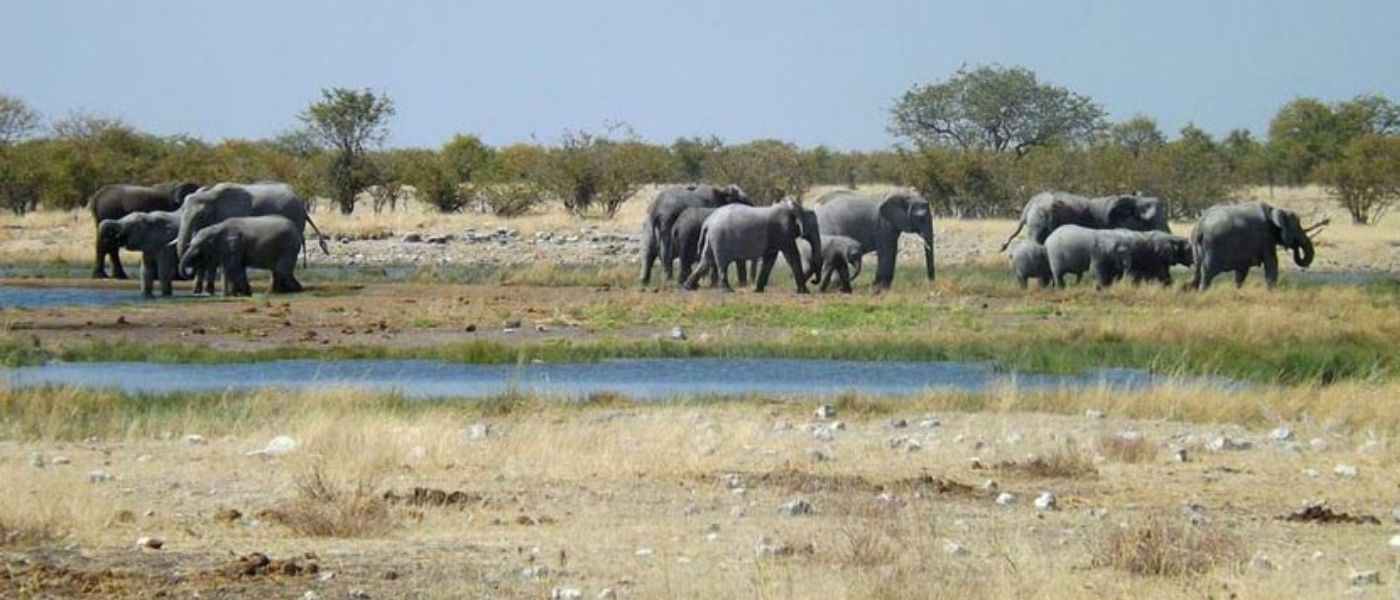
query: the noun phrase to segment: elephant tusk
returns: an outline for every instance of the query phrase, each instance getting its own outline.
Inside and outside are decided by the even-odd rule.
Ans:
[[[1306,235],[1316,230],[1318,230],[1330,224],[1331,221],[1330,216],[1304,229],[1303,231]]]

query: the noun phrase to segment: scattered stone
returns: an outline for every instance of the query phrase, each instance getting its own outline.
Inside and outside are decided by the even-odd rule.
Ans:
[[[61,456],[56,456],[50,461],[52,465],[58,466],[67,465],[71,464],[71,459],[68,457],[59,455]]]
[[[982,486],[982,491],[989,493],[995,492],[999,489],[999,485],[997,481],[993,479],[987,479]]]
[[[606,587],[601,589],[595,597],[598,600],[614,600],[618,597],[616,591],[610,587]]]
[[[898,418],[890,421],[890,427],[898,429],[901,428],[907,428],[908,424],[907,420],[902,418]]]
[[[319,573],[319,568],[315,562],[302,563],[295,559],[277,560],[270,559],[266,554],[257,552],[239,557],[223,569],[224,574],[232,578],[253,577],[268,575],[281,575],[285,576],[312,575]]]
[[[1261,551],[1255,553],[1251,559],[1250,564],[1251,569],[1258,572],[1270,572],[1276,569],[1274,564],[1267,555]]]
[[[248,452],[247,456],[257,456],[265,458],[277,457],[289,454],[297,448],[298,444],[296,440],[288,436],[282,435],[272,438],[264,448]]]
[[[550,600],[581,600],[583,597],[583,592],[577,588],[561,587],[554,587],[549,596]]]
[[[744,506],[740,505],[736,505],[731,508],[729,513],[731,518],[741,518],[745,516],[746,510]]]
[[[727,473],[721,477],[721,479],[727,489],[741,489],[746,487],[745,480],[743,476],[737,473]]]
[[[911,453],[920,451],[922,448],[922,443],[918,440],[914,438],[906,438],[904,441],[904,450]]]
[[[115,480],[115,475],[104,469],[99,469],[88,472],[88,481],[91,483],[105,483]]]
[[[635,556],[642,558],[651,558],[654,554],[654,550],[650,548],[642,548],[635,551]]]
[[[1374,570],[1351,572],[1349,578],[1351,585],[1356,586],[1380,585],[1381,581],[1379,572]]]
[[[138,538],[136,542],[136,549],[141,550],[161,550],[164,544],[161,538],[144,536]]]
[[[834,439],[834,430],[831,426],[824,425],[813,427],[812,432],[812,436],[819,441],[826,441],[828,442]]]
[[[1025,438],[1020,432],[1009,432],[1003,436],[1003,442],[1008,445],[1015,445],[1020,443]]]
[[[1340,477],[1353,479],[1358,477],[1359,473],[1359,469],[1356,466],[1348,464],[1338,464],[1333,471],[1334,474]]]
[[[400,494],[391,490],[384,493],[382,497],[387,502],[391,504],[402,504],[419,507],[425,506],[432,507],[460,507],[479,503],[484,499],[482,495],[458,490],[450,492],[440,489],[421,487],[415,487],[409,492]]]
[[[1009,506],[1014,505],[1016,501],[1016,497],[1012,494],[1008,492],[1002,492],[995,498],[995,503],[1000,506]]]
[[[446,244],[454,238],[449,234],[440,234],[426,237],[423,241],[430,244],[440,244],[438,245]]]
[[[371,594],[360,588],[352,588],[347,591],[346,596],[347,600],[371,600]]]
[[[507,331],[514,331],[520,329],[522,325],[522,321],[519,319],[512,319],[507,321],[503,324],[503,328]]]
[[[1276,442],[1286,442],[1294,439],[1294,433],[1288,426],[1281,426],[1271,431],[1270,438]]]
[[[1207,445],[1208,449],[1214,452],[1237,451],[1248,450],[1252,448],[1252,442],[1245,440],[1239,440],[1224,436],[1218,436],[1210,441]]]
[[[1381,525],[1380,519],[1371,515],[1354,515],[1336,512],[1327,507],[1325,503],[1310,503],[1300,510],[1280,518],[1290,522],[1309,522],[1325,524],[1339,523]]]
[[[1057,509],[1057,499],[1050,491],[1044,491],[1035,499],[1034,504],[1035,508],[1042,511],[1052,511]]]
[[[301,600],[320,600],[321,596],[317,592],[309,590],[301,596]]]
[[[1183,448],[1176,448],[1171,455],[1172,462],[1183,463],[1189,462],[1189,457],[1187,449]]]
[[[930,429],[941,427],[941,421],[937,418],[928,418],[921,420],[918,424],[919,428]]]
[[[479,423],[469,425],[468,432],[468,437],[472,440],[480,440],[488,438],[491,434],[491,427],[489,424]]]
[[[969,551],[960,544],[952,540],[945,540],[943,546],[944,552],[950,556],[959,557],[968,555]]]
[[[1104,411],[1096,409],[1089,409],[1085,411],[1085,417],[1090,419],[1097,420],[1102,420],[1106,418],[1106,414]]]
[[[678,341],[683,341],[687,339],[685,331],[681,327],[677,326],[671,330],[670,335],[670,339]]]
[[[813,505],[808,500],[799,498],[792,500],[781,505],[778,510],[779,514],[785,516],[797,516],[808,515],[813,512]]]
[[[1398,550],[1400,550],[1400,535],[1396,535],[1391,537],[1388,543],[1389,546]]]
[[[1308,468],[1303,470],[1303,475],[1310,479],[1316,479],[1320,477],[1320,472],[1317,470],[1312,468]]]
[[[202,436],[197,434],[190,434],[181,438],[186,445],[197,446],[201,446],[207,443],[206,439]]]
[[[817,419],[824,420],[834,419],[837,415],[837,411],[835,405],[825,404],[820,406],[814,411],[814,415]]]
[[[403,237],[402,241],[406,243],[418,243],[423,241],[423,236],[419,233],[409,233]]]

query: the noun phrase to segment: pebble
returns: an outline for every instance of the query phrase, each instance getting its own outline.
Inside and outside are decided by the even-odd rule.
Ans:
[[[672,329],[670,333],[670,337],[672,340],[683,341],[687,339],[686,334],[682,327],[677,326]]]
[[[905,419],[899,418],[892,420],[889,424],[891,428],[906,428],[908,425],[908,421]]]
[[[919,421],[919,427],[926,429],[929,429],[941,427],[941,421],[936,418],[927,418]]]
[[[653,549],[649,548],[642,548],[635,551],[634,554],[636,557],[643,558],[648,558],[652,557],[655,553]]]
[[[1380,585],[1381,581],[1379,571],[1369,570],[1367,571],[1355,571],[1351,572],[1349,578],[1350,582],[1353,586],[1374,585]]]
[[[1359,470],[1356,466],[1347,464],[1338,464],[1333,471],[1334,474],[1340,477],[1347,478],[1356,478],[1359,474]]]
[[[1035,499],[1034,504],[1035,508],[1042,511],[1051,511],[1057,509],[1057,499],[1050,491],[1044,491]]]
[[[194,434],[190,434],[181,438],[186,445],[197,446],[201,446],[207,443],[206,439],[202,435]]]
[[[960,544],[952,540],[944,540],[944,551],[947,555],[958,557],[965,556],[969,553],[967,549]]]
[[[1238,440],[1225,436],[1218,436],[1210,441],[1207,445],[1208,449],[1215,452],[1234,451],[1238,451],[1247,450],[1252,448],[1252,443],[1247,440]]]
[[[103,483],[115,480],[115,476],[107,470],[101,469],[88,472],[88,481],[91,483]]]
[[[1261,551],[1255,553],[1251,559],[1250,564],[1251,569],[1260,572],[1270,572],[1276,569],[1274,564],[1267,555]]]
[[[320,596],[317,592],[308,590],[301,596],[301,600],[320,600]]]
[[[583,592],[577,588],[563,587],[554,587],[549,596],[550,600],[581,600],[583,597]]]
[[[811,502],[805,499],[795,499],[781,505],[778,510],[778,514],[786,516],[797,516],[808,515],[813,512],[813,506]]]
[[[995,503],[1000,506],[1009,506],[1014,505],[1016,501],[1016,497],[1012,494],[1008,492],[1002,492],[995,498]]]
[[[56,465],[67,465],[71,464],[71,458],[64,456],[56,456],[52,459],[51,464]]]
[[[1173,451],[1171,456],[1173,461],[1179,463],[1185,463],[1189,461],[1188,451],[1184,448],[1178,448]]]
[[[835,405],[825,404],[816,408],[813,415],[818,419],[823,420],[834,419],[837,415],[837,411]]]
[[[1391,537],[1388,543],[1389,546],[1398,550],[1400,550],[1400,535],[1396,535]]]
[[[491,428],[489,424],[477,423],[469,426],[468,431],[468,437],[472,440],[478,440],[485,439],[491,435]]]
[[[989,493],[995,492],[999,489],[999,485],[997,481],[993,479],[987,479],[982,486],[982,490]]]
[[[1085,411],[1084,417],[1096,420],[1101,420],[1106,418],[1106,414],[1104,411],[1096,409],[1089,409]]]
[[[1310,479],[1316,479],[1320,476],[1320,472],[1315,469],[1309,468],[1302,471],[1303,475]]]
[[[289,436],[283,435],[279,435],[270,440],[264,448],[248,452],[247,456],[260,456],[265,458],[283,456],[295,451],[298,445],[297,441]]]
[[[595,597],[598,600],[613,600],[617,598],[617,593],[613,588],[608,587],[601,589]]]
[[[137,550],[159,550],[163,547],[164,543],[162,539],[155,537],[150,537],[144,536],[138,538],[135,546]]]
[[[1270,435],[1271,439],[1277,442],[1284,442],[1293,440],[1294,434],[1290,427],[1282,426],[1273,430]]]

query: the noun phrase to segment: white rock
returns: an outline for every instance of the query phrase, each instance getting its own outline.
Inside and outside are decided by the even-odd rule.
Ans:
[[[598,600],[614,600],[618,597],[616,592],[613,588],[608,587],[601,589],[595,597]]]
[[[1315,452],[1321,452],[1326,451],[1329,447],[1328,442],[1323,438],[1312,438],[1309,442],[1310,448]]]
[[[421,446],[415,446],[411,448],[408,454],[410,459],[419,461],[424,460],[428,454],[426,447],[419,445]]]
[[[1367,571],[1355,571],[1351,572],[1349,579],[1352,586],[1375,585],[1380,585],[1381,581],[1380,576],[1378,571],[1371,570]]]
[[[967,549],[958,543],[952,540],[944,540],[944,552],[949,555],[958,557],[965,556],[969,553]]]
[[[1310,479],[1316,479],[1320,476],[1320,472],[1315,469],[1309,468],[1303,470],[1303,475]]]
[[[554,587],[549,596],[550,600],[581,600],[583,597],[583,592],[577,588],[563,587]]]
[[[904,445],[905,452],[919,452],[922,448],[922,444],[919,440],[912,438],[906,438]]]
[[[491,428],[489,424],[479,423],[469,425],[468,432],[468,438],[472,440],[480,440],[485,439],[491,435]]]
[[[999,485],[997,481],[993,479],[987,479],[982,486],[982,490],[989,493],[995,492],[999,489]]]
[[[1106,413],[1103,411],[1095,409],[1089,409],[1085,411],[1085,417],[1091,419],[1097,420],[1101,420],[1106,418]]]
[[[301,596],[301,600],[320,600],[320,595],[314,591],[308,590]]]
[[[1293,440],[1294,434],[1290,428],[1286,426],[1282,426],[1275,429],[1270,433],[1270,437],[1273,441],[1280,442],[1284,442]]]
[[[104,469],[97,469],[99,470],[94,470],[88,473],[88,481],[91,483],[103,483],[115,480],[115,475]]]
[[[1003,436],[1003,442],[1008,445],[1015,445],[1020,443],[1025,438],[1020,432],[1010,432]]]
[[[812,432],[812,436],[819,441],[831,441],[834,437],[834,432],[832,428],[828,426],[823,425],[813,428]]]
[[[1400,507],[1397,507],[1392,510],[1391,514],[1392,522],[1396,524],[1400,524]]]
[[[1333,471],[1334,474],[1340,477],[1347,478],[1356,478],[1359,474],[1359,470],[1356,466],[1347,464],[1338,464]]]
[[[670,333],[670,337],[672,340],[683,341],[687,339],[686,334],[682,327],[677,326],[672,329]]]
[[[56,456],[52,459],[51,464],[56,465],[67,465],[71,464],[71,459],[65,456]]]
[[[1012,494],[1008,492],[1002,492],[996,497],[995,502],[997,505],[1004,506],[1010,506],[1016,503],[1016,497]]]
[[[815,417],[822,420],[833,419],[837,416],[837,411],[835,405],[825,404],[815,408],[814,415]]]
[[[1044,491],[1034,500],[1034,505],[1038,510],[1047,511],[1055,510],[1057,507],[1057,499],[1050,491]]]
[[[1248,450],[1252,447],[1252,443],[1247,440],[1239,440],[1224,436],[1217,436],[1206,445],[1208,449],[1215,452],[1236,451]]]
[[[937,418],[926,418],[918,422],[918,427],[926,429],[931,429],[941,427],[941,421]]]
[[[1388,543],[1389,546],[1398,550],[1400,550],[1400,535],[1396,535],[1391,537]]]
[[[643,558],[649,558],[654,556],[654,550],[650,548],[641,548],[636,550],[634,554],[636,557]]]
[[[182,439],[186,445],[197,446],[201,446],[207,443],[206,439],[202,435],[194,434],[187,434]]]
[[[1126,430],[1124,431],[1115,432],[1114,438],[1118,441],[1128,443],[1133,443],[1141,441],[1143,437],[1142,433],[1137,431]]]
[[[137,538],[135,546],[137,550],[159,550],[163,547],[164,543],[161,538],[144,536]]]
[[[799,516],[811,514],[813,510],[813,505],[808,500],[799,498],[792,500],[781,505],[778,510],[778,514],[786,516]]]
[[[745,487],[745,481],[742,475],[735,473],[728,473],[721,477],[723,482],[727,489],[740,489]]]
[[[1189,461],[1188,451],[1184,448],[1177,448],[1172,453],[1172,462],[1185,463]]]
[[[1274,564],[1267,555],[1261,551],[1255,553],[1251,559],[1250,566],[1254,571],[1263,572],[1270,572],[1276,569]]]

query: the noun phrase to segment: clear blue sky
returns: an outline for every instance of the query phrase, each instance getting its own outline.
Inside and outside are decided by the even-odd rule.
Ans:
[[[1156,117],[1169,134],[1192,121],[1219,135],[1238,126],[1261,133],[1281,103],[1301,94],[1339,101],[1364,92],[1400,97],[1400,3],[1393,0],[1124,0],[964,1],[864,0],[847,2],[786,0],[449,1],[250,0],[218,2],[195,0],[0,0],[0,91],[21,97],[50,117],[81,109],[120,117],[145,130],[161,134],[187,133],[209,139],[266,137],[295,126],[295,116],[326,86],[370,87],[387,91],[397,104],[391,146],[439,145],[455,132],[475,132],[494,145],[527,140],[552,141],[565,129],[599,129],[605,121],[624,121],[647,140],[668,142],[678,136],[716,134],[729,143],[767,137],[848,149],[880,149],[893,143],[885,129],[889,105],[912,84],[945,77],[966,62],[1029,66],[1043,79],[1092,96],[1117,120],[1142,112]]]

